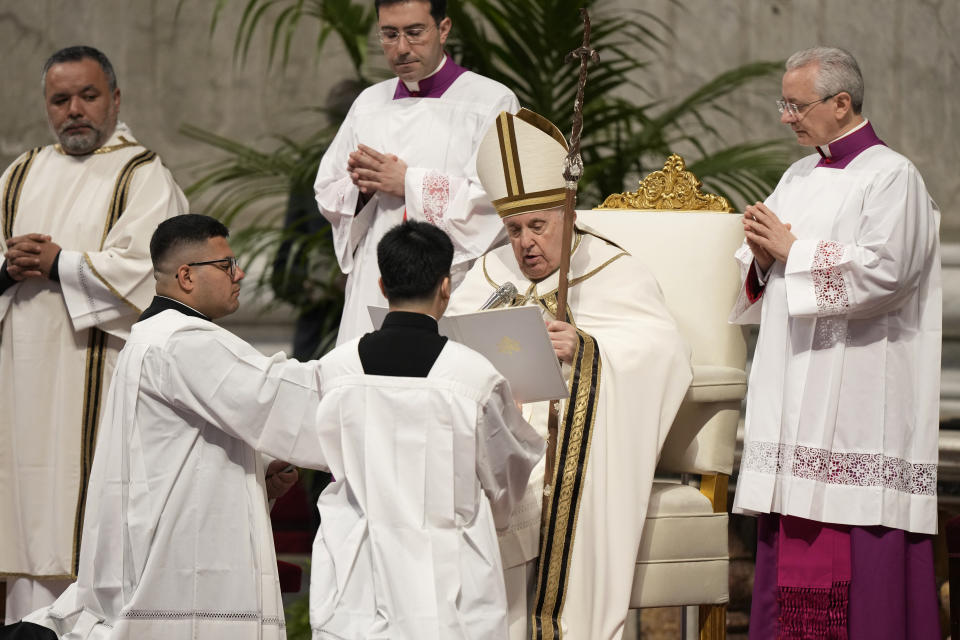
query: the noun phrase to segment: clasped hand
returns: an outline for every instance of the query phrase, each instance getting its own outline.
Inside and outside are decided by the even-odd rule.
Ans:
[[[361,143],[355,151],[349,154],[348,159],[347,169],[352,181],[364,195],[368,197],[379,191],[403,198],[405,191],[404,185],[407,165],[395,155],[381,153]]]
[[[7,271],[14,280],[19,281],[29,278],[48,278],[55,259],[61,247],[52,241],[49,235],[37,233],[30,233],[12,237],[7,240],[7,250],[4,255]]]
[[[746,241],[758,264],[762,270],[767,271],[776,259],[786,263],[792,244],[798,239],[792,233],[790,224],[781,222],[774,212],[761,202],[757,202],[753,205],[747,206],[742,219]]]

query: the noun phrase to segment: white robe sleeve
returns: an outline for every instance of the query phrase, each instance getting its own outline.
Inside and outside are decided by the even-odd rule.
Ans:
[[[876,180],[865,194],[853,242],[803,238],[793,244],[785,267],[785,279],[789,314],[794,317],[815,317],[844,315],[850,318],[867,318],[896,310],[911,296],[935,251],[939,214],[936,206],[930,198],[916,169],[909,163],[899,165]]]
[[[468,165],[456,174],[423,167],[407,167],[405,178],[405,204],[408,218],[432,223],[447,232],[454,245],[453,266],[470,261],[483,254],[491,247],[502,230],[502,224],[478,178],[476,168],[476,157],[480,142],[488,129],[502,110],[514,113],[519,110],[519,103],[511,91],[492,105],[484,120],[483,126],[475,132],[476,140],[464,140],[464,144],[473,144],[474,148]]]
[[[3,321],[10,307],[17,284],[14,284],[0,295],[0,322]],[[0,194],[4,193],[13,169],[22,161],[26,154],[21,154],[0,176]],[[5,254],[7,250],[6,238],[0,228],[0,255]],[[3,220],[5,213],[0,203],[0,220]],[[0,264],[1,265],[5,264],[5,259]]]
[[[76,332],[94,326],[122,338],[129,336],[129,326],[151,299],[156,289],[149,249],[149,241],[158,224],[168,218],[188,211],[187,199],[158,158],[134,172],[127,204],[98,251],[75,251],[65,246],[60,256],[59,277],[66,306]]]
[[[164,394],[169,402],[194,414],[263,453],[302,467],[327,470],[326,458],[321,448],[316,417],[319,401],[315,377],[315,365],[287,359],[282,352],[269,357],[263,356],[251,346],[226,331],[187,330],[172,336],[168,345],[168,358],[164,375]]]
[[[355,132],[355,104],[350,110],[332,142],[321,160],[314,186],[315,195],[320,212],[330,223],[335,250],[341,271],[348,275],[354,268],[354,253],[370,227],[379,202],[379,194],[374,194],[360,211],[356,211],[360,190],[352,181],[347,171],[348,155],[357,148],[359,140]]]
[[[494,388],[479,417],[476,431],[477,445],[477,472],[480,483],[490,502],[495,525],[499,530],[508,527],[511,510],[523,498],[531,471],[545,453],[545,442],[523,418],[512,397],[509,384],[502,379]]]
[[[760,324],[763,298],[751,301],[746,289],[749,270],[754,263],[754,256],[745,239],[734,256],[740,268],[741,282],[740,291],[728,318],[728,323],[743,325]],[[780,210],[777,198],[779,184],[773,193],[763,203],[775,213]],[[767,271],[766,276],[768,279],[777,265],[776,261]]]
[[[737,298],[728,318],[728,323],[741,325],[758,324],[761,318],[762,298],[751,301],[746,289],[746,284],[751,266],[754,262],[754,256],[745,241],[733,256],[740,266],[741,280],[741,287]]]

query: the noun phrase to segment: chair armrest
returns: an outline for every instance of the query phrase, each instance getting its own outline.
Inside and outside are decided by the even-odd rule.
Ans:
[[[705,403],[712,402],[725,402],[742,400],[746,393],[747,377],[744,370],[731,367],[708,365],[694,365],[693,370],[693,379],[684,398],[685,402]]]

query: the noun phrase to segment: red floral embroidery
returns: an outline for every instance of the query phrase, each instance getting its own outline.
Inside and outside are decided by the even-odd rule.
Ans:
[[[842,273],[836,266],[843,257],[844,249],[842,244],[832,241],[819,241],[814,255],[812,269],[812,276],[818,310],[825,315],[844,313],[849,306],[849,301]]]
[[[450,195],[450,185],[448,176],[435,173],[429,173],[424,177],[422,194],[424,214],[428,222],[442,228],[445,214],[449,205]]]

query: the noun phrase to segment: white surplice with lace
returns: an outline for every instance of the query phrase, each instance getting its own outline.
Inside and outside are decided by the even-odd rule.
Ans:
[[[338,345],[373,329],[367,306],[388,306],[378,287],[377,243],[389,229],[406,219],[430,222],[444,230],[454,243],[453,278],[455,286],[475,259],[503,239],[501,222],[476,176],[475,153],[485,133],[500,111],[516,112],[520,107],[514,94],[501,84],[472,72],[463,73],[439,98],[395,98],[396,78],[369,87],[357,98],[321,162],[314,188],[320,210],[331,224],[337,257],[342,272],[348,275],[345,305],[338,336]],[[407,164],[404,198],[378,192],[357,212],[359,192],[346,170],[348,156],[360,143],[383,153],[395,154]]]
[[[855,525],[880,525],[922,533],[936,533],[936,485],[941,334],[941,279],[938,233],[939,213],[915,167],[905,157],[880,144],[864,150],[842,170],[816,166],[820,156],[810,155],[790,167],[766,203],[797,236],[786,263],[775,262],[761,297],[752,304],[743,289],[730,320],[740,324],[761,323],[748,388],[744,446],[734,506],[734,513],[779,513],[825,522]],[[745,277],[753,257],[745,243],[737,253]]]

